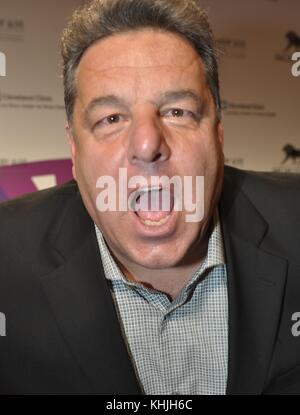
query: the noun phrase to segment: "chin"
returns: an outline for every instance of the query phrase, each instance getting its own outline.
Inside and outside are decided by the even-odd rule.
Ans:
[[[176,266],[178,262],[178,260],[174,259],[175,260],[171,260],[168,258],[165,259],[160,257],[155,260],[152,259],[150,260],[139,261],[138,264],[140,266],[149,269],[153,269],[153,270],[157,269],[158,270],[171,268]]]
[[[186,255],[187,250],[182,246],[177,247],[177,248],[166,245],[162,246],[157,245],[152,249],[148,250],[144,250],[132,252],[128,252],[127,257],[131,258],[131,260],[140,266],[149,269],[164,269],[171,268],[175,267],[184,262]]]

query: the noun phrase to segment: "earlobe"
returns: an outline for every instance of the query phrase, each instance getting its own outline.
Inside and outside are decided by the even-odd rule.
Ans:
[[[76,150],[74,136],[72,130],[72,126],[71,128],[67,122],[66,121],[65,127],[68,143],[70,150],[72,161],[72,171],[73,177],[76,181],[77,180],[76,175],[75,162],[76,154]]]

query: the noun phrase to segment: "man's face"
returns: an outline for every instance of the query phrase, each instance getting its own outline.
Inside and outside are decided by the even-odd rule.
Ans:
[[[203,63],[193,48],[183,38],[168,32],[161,32],[148,29],[108,37],[92,45],[84,54],[77,69],[76,76],[77,95],[74,108],[72,129],[67,128],[74,166],[73,173],[90,216],[101,230],[111,250],[120,261],[133,269],[137,266],[150,269],[169,268],[190,263],[200,255],[201,246],[222,184],[223,156],[223,135],[221,125],[216,121],[215,106],[206,81]],[[96,188],[97,179],[102,176],[111,176],[118,184],[119,168],[126,168],[128,180],[134,176],[143,176],[150,185],[152,176],[179,176],[183,181],[185,176],[204,176],[204,218],[199,222],[186,222],[186,211],[172,211],[156,216],[147,216],[153,220],[145,222],[147,211],[140,215],[131,210],[101,212],[97,209],[96,200],[100,190]],[[196,193],[195,180],[192,192]],[[157,218],[164,218],[159,224]],[[133,189],[128,189],[129,196]]]

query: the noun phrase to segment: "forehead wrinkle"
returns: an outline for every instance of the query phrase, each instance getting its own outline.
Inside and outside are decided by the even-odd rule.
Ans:
[[[193,65],[194,59],[193,60],[193,61],[185,65],[175,64],[164,64],[157,65],[159,64],[147,65],[114,65],[110,67],[109,66],[102,68],[84,68],[86,72],[92,73],[99,74],[103,73],[104,74],[108,72],[111,73],[114,71],[131,70],[146,70],[161,69],[166,68],[166,69],[174,71],[174,68],[180,69],[180,71],[186,71]]]
[[[146,71],[152,71],[164,69],[170,73],[170,79],[173,83],[175,77],[177,78],[176,85],[177,87],[179,82],[182,82],[181,88],[185,89],[186,80],[183,78],[189,76],[189,72],[194,72],[199,78],[199,86],[201,90],[206,84],[205,79],[204,66],[200,57],[194,49],[184,60],[175,59],[175,63],[173,64],[167,62],[162,64],[157,64],[155,61],[152,65],[147,64],[127,65],[115,65],[112,61],[111,66],[101,66],[106,64],[102,61],[100,67],[96,65],[95,61],[90,58],[94,55],[89,56],[90,59],[85,60],[86,56],[82,60],[76,70],[76,79],[78,87],[80,83],[95,83],[96,88],[98,81],[101,87],[101,78],[105,77],[109,79],[115,76],[122,78],[123,76],[116,72],[124,71],[131,72],[133,71],[135,76],[131,77],[132,87],[131,85],[132,91],[135,96],[134,102],[138,98],[140,89],[143,89],[144,85],[141,81],[141,78],[146,76],[141,72]],[[103,85],[105,90],[105,80],[102,79]],[[196,65],[196,71],[192,69]],[[132,74],[127,74],[129,78]],[[168,89],[172,89],[171,84]],[[123,79],[126,79],[125,74]]]
[[[111,62],[110,65],[105,65],[106,62],[101,62],[101,65],[95,65],[95,62],[89,62],[91,63],[83,62],[78,65],[78,70],[81,66],[84,71],[95,72],[102,72],[114,70],[119,70],[126,69],[124,70],[136,69],[134,70],[143,69],[148,69],[159,68],[157,69],[166,68],[173,68],[175,67],[183,69],[192,65],[195,60],[194,56],[193,58],[188,60],[190,61],[184,64],[182,59],[168,62],[161,63],[161,58],[159,63],[154,61],[152,62],[146,63],[141,62],[133,63],[132,64],[128,63],[124,64],[116,62]]]
[[[200,62],[197,58],[194,58],[185,65],[168,65],[136,66],[115,66],[111,68],[108,67],[99,69],[85,68],[90,75],[81,73],[81,83],[90,82],[94,77],[95,84],[103,82],[105,87],[105,81],[103,78],[109,78],[113,81],[114,76],[120,77],[119,71],[126,71],[133,72],[133,78],[130,74],[126,74],[128,82],[130,77],[133,84],[132,87],[136,94],[137,95],[138,90],[143,86],[142,82],[146,75],[142,73],[144,70],[148,71],[159,70],[163,68],[170,73],[170,80],[173,76],[178,78],[177,85],[179,81],[185,82],[184,77],[190,75],[188,73],[193,65]],[[199,75],[199,79],[203,78],[202,72],[199,67],[198,73]],[[174,68],[179,70],[179,72],[174,71]],[[78,75],[77,80],[78,82]],[[125,80],[125,74],[124,77]]]

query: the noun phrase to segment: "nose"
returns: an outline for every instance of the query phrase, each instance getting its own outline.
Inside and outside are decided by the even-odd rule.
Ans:
[[[170,148],[167,143],[160,120],[159,115],[153,114],[144,114],[139,116],[134,119],[130,129],[130,133],[128,147],[128,158],[130,163],[134,165],[139,165],[142,167],[148,164],[166,161],[170,156]]]

